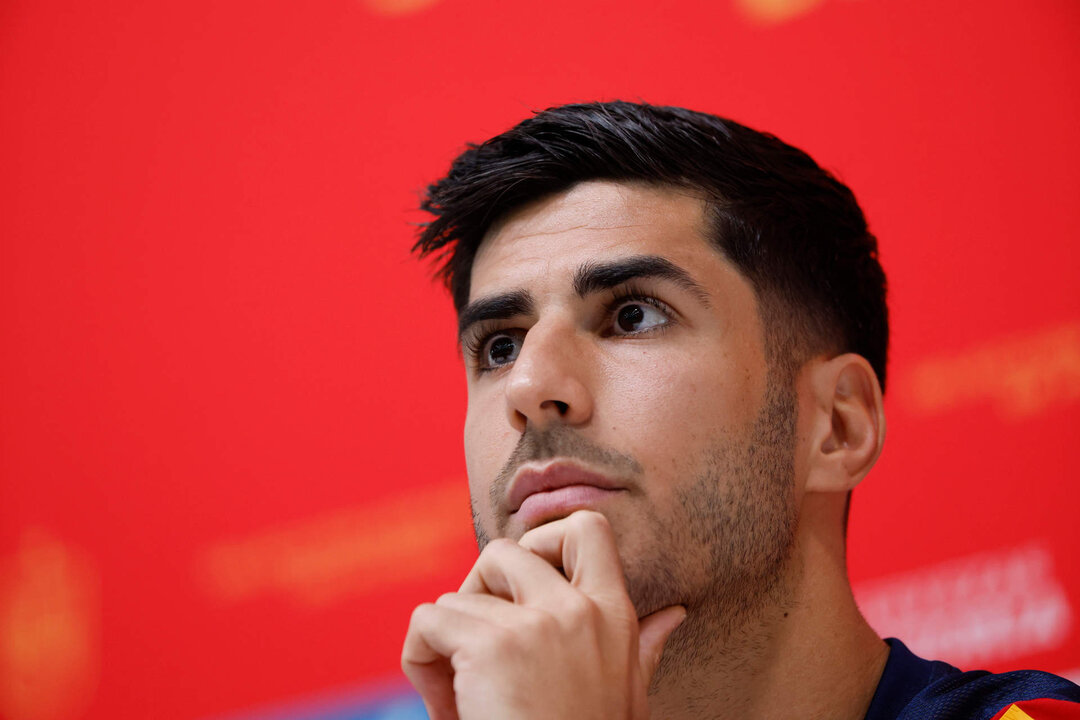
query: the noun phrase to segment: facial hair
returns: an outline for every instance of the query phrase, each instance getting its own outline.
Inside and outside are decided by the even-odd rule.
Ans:
[[[650,510],[660,544],[671,548],[667,553],[627,559],[627,576],[633,578],[631,594],[640,616],[677,602],[687,607],[688,618],[669,638],[653,686],[678,667],[723,664],[726,655],[733,660],[763,648],[767,639],[763,612],[770,608],[781,610],[790,608],[791,560],[798,520],[794,476],[794,450],[797,405],[791,384],[770,379],[763,408],[744,434],[717,439],[703,454],[695,481],[679,491],[672,513],[665,519],[655,507]]]
[[[632,557],[621,554],[629,595],[640,617],[676,603],[687,607],[688,618],[670,638],[654,683],[680,664],[716,660],[705,655],[737,634],[753,637],[748,627],[764,606],[786,603],[783,580],[794,540],[797,517],[794,494],[794,449],[796,406],[793,386],[770,373],[762,409],[748,426],[718,437],[687,465],[694,479],[677,490],[674,504],[664,508],[644,504],[650,548]],[[632,456],[593,444],[570,426],[554,425],[541,430],[528,426],[490,488],[490,507],[498,507],[516,470],[522,463],[558,457],[575,458],[634,485],[644,484],[641,465]],[[482,527],[475,498],[472,503],[475,534],[481,551],[490,539]],[[496,518],[495,531],[505,536],[507,518]]]
[[[537,462],[555,458],[570,458],[579,460],[631,485],[642,475],[641,465],[632,457],[614,450],[601,447],[587,440],[573,429],[564,425],[553,425],[541,430],[528,423],[511,455],[503,465],[489,489],[489,507],[499,507],[514,476],[520,466],[528,462]],[[483,529],[474,498],[472,505],[472,517],[478,546],[481,552],[491,539]],[[506,535],[509,517],[500,515],[495,520],[497,534],[501,537]]]

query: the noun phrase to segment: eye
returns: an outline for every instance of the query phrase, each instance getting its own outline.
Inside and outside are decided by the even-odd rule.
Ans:
[[[483,369],[490,369],[512,363],[518,357],[523,339],[523,334],[502,332],[491,335],[485,340],[477,357],[478,365]]]
[[[614,330],[616,334],[632,334],[641,332],[666,325],[670,322],[669,316],[660,309],[644,299],[639,300],[635,299],[624,302],[614,310]]]

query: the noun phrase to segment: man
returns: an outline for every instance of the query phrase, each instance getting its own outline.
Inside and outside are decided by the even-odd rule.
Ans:
[[[468,384],[465,448],[479,558],[460,589],[415,610],[403,650],[403,667],[434,718],[801,718],[992,717],[1033,699],[1075,711],[1080,689],[1057,677],[1030,672],[991,676],[916,659],[900,642],[881,640],[858,613],[845,572],[845,529],[849,494],[874,464],[882,448],[888,328],[884,278],[874,239],[851,192],[799,150],[730,121],[691,111],[618,102],[553,108],[462,154],[444,179],[431,186],[424,207],[435,215],[416,245],[422,254],[443,253],[443,273],[456,305]]]

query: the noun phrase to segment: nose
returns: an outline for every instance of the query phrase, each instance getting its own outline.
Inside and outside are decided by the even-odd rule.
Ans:
[[[518,355],[508,373],[506,388],[507,409],[510,424],[523,433],[527,422],[539,427],[557,423],[580,425],[588,421],[593,414],[593,397],[590,390],[588,356],[583,347],[584,340],[578,337],[573,329],[558,325],[544,326],[540,322],[528,331]]]

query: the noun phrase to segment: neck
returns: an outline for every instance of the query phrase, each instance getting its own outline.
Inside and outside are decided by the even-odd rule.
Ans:
[[[665,658],[650,696],[651,717],[675,720],[717,717],[738,717],[748,720],[779,717],[861,719],[865,716],[888,655],[888,647],[869,626],[856,607],[846,575],[842,540],[811,530],[797,537],[784,580],[784,598],[767,604],[731,628],[719,629],[703,612],[691,613],[676,632],[686,637],[713,639],[691,645],[673,636],[667,647],[678,656]]]

